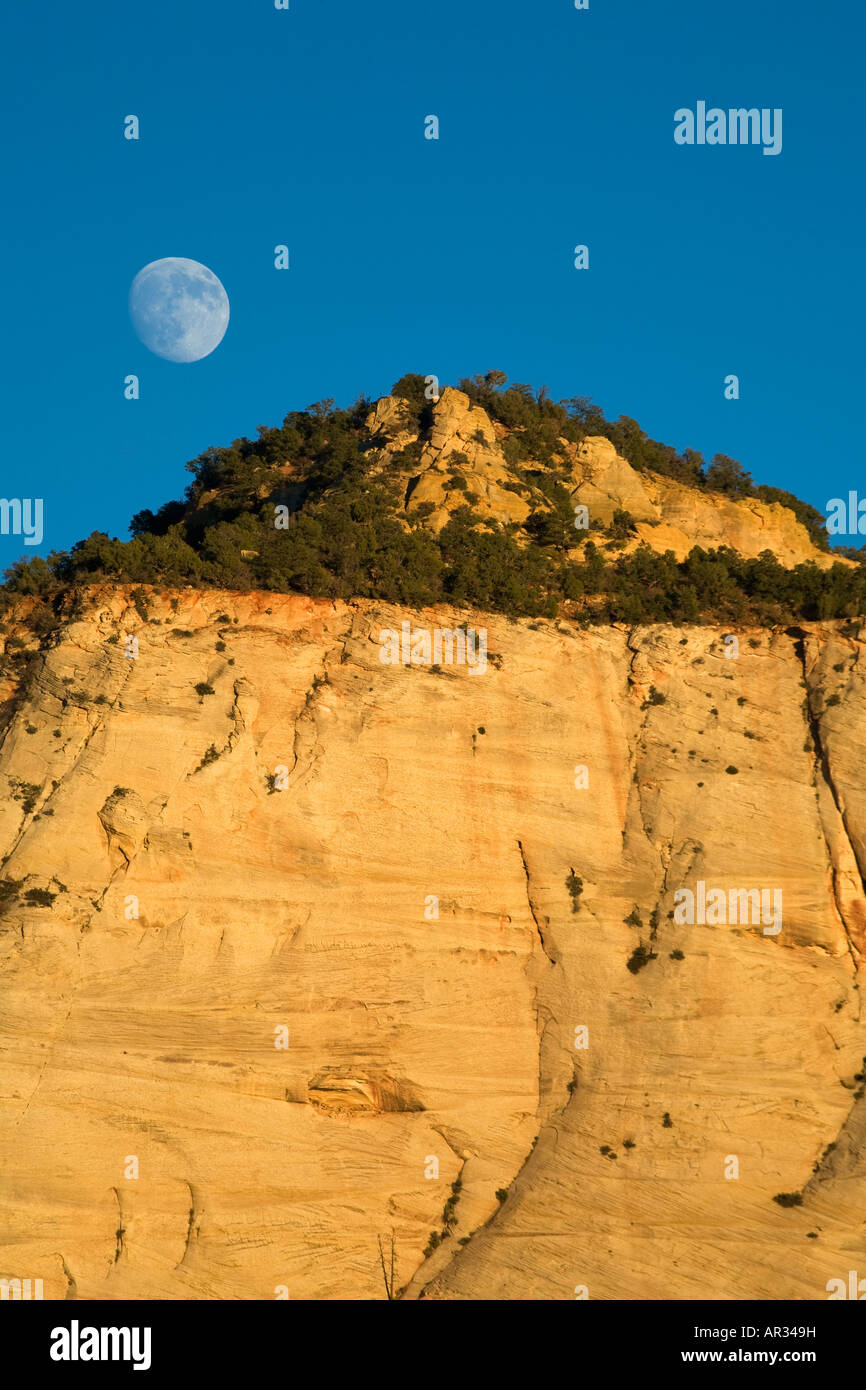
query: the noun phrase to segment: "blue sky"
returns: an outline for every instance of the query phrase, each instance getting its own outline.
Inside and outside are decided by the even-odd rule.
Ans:
[[[816,505],[865,485],[858,406],[862,388],[863,113],[857,97],[866,25],[857,0],[730,0],[723,6],[679,0],[592,0],[586,12],[567,0],[366,0],[293,0],[287,12],[267,0],[148,0],[148,4],[47,2],[16,5],[4,18],[2,95],[7,203],[3,280],[4,496],[45,498],[44,554],[98,529],[126,538],[130,515],[183,494],[186,460],[329,395],[346,405],[363,392],[378,397],[405,371],[437,374],[442,383],[494,367],[562,396],[591,395],[609,415],[630,414],[656,439],[737,457],[759,480],[792,489]],[[231,322],[221,347],[199,363],[175,365],[151,355],[135,336],[126,311],[129,285],[142,265],[169,255],[201,260],[221,278],[231,301]],[[721,107],[783,108],[783,152],[775,158],[754,147],[677,147],[674,111],[703,101]],[[0,536],[0,568],[34,549]],[[573,246],[590,246],[590,270],[573,269]],[[290,246],[291,270],[273,269],[276,244]],[[125,115],[139,115],[141,140],[123,139]],[[140,376],[141,400],[124,400],[126,374]],[[726,374],[740,376],[740,400],[723,399]],[[424,116],[439,116],[440,140],[424,140]]]

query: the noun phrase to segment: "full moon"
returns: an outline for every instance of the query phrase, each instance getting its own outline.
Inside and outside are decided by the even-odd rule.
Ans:
[[[151,352],[172,362],[185,363],[200,360],[213,352],[223,339],[229,320],[229,301],[225,289],[216,275],[207,267],[191,259],[171,257],[151,262],[140,270],[133,281],[129,295],[129,312],[135,331],[140,339]]]

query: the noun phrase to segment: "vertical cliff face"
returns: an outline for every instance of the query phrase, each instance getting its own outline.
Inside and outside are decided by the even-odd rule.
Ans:
[[[866,800],[859,764],[866,726],[860,639],[827,624],[788,632],[597,628],[256,594],[150,594],[145,619],[122,590],[107,590],[45,650],[9,711],[0,749],[2,879],[0,1063],[0,1275],[44,1278],[47,1296],[90,1298],[384,1298],[376,1237],[396,1244],[396,1287],[412,1298],[590,1298],[818,1298],[866,1252],[861,964],[865,936]],[[382,631],[452,629],[462,621],[487,631],[485,664],[383,664]],[[680,920],[697,885],[723,890],[725,907]],[[756,921],[751,890],[782,911]]]

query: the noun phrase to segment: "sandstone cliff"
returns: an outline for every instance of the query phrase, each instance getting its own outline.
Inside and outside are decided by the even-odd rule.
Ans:
[[[633,469],[605,436],[590,436],[578,447],[561,439],[561,455],[572,502],[588,506],[590,519],[608,526],[617,510],[629,513],[636,523],[634,538],[623,548],[629,552],[642,543],[659,552],[670,550],[682,560],[694,546],[709,548],[727,546],[752,559],[769,549],[786,568],[811,561],[821,568],[853,562],[815,547],[803,525],[787,507],[753,498],[739,500],[679,483],[671,478]],[[438,532],[456,509],[469,501],[478,517],[523,525],[534,505],[544,508],[547,500],[516,481],[502,448],[509,431],[492,423],[484,408],[470,403],[467,394],[448,386],[431,408],[432,424],[424,433],[412,427],[405,401],[391,396],[381,398],[368,416],[367,427],[382,456],[380,472],[399,490],[408,516],[427,503],[426,525]],[[604,537],[591,537],[602,550],[608,548]],[[582,535],[575,531],[575,551],[579,554]]]
[[[596,628],[260,594],[149,593],[146,620],[120,588],[104,590],[53,638],[8,706],[0,753],[3,903],[0,918],[0,1276],[43,1277],[48,1298],[384,1298],[376,1238],[396,1239],[396,1284],[408,1298],[616,1298],[826,1299],[826,1281],[866,1262],[862,1008],[866,799],[858,763],[866,729],[862,645],[853,626],[737,632],[738,652],[711,628]],[[424,628],[467,622],[488,632],[487,668],[382,665],[379,633],[407,621]],[[694,884],[782,890],[785,920],[776,936],[753,924],[676,925],[673,894]],[[474,466],[501,504],[484,426]],[[125,656],[127,633],[138,636],[137,658]]]

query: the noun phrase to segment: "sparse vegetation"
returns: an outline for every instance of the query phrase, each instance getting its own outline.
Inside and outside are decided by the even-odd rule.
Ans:
[[[444,1207],[442,1219],[444,1227],[449,1230],[457,1224],[456,1208],[459,1201],[462,1188],[462,1181],[459,1176],[452,1185],[451,1191],[452,1195],[447,1200]]]
[[[200,771],[218,760],[219,754],[214,744],[211,744],[205,752],[199,765],[196,771]]]
[[[0,912],[12,901],[16,899],[23,884],[24,880],[6,879],[8,880],[0,880]]]
[[[666,703],[666,696],[660,692],[653,686],[651,685],[647,699],[642,703],[642,710],[652,706],[659,706]]]
[[[837,1146],[835,1141],[831,1141],[825,1148],[820,1157],[813,1166],[813,1172],[817,1173],[830,1154],[835,1150]],[[860,1075],[855,1075],[855,1079],[861,1079]]]
[[[773,1200],[783,1208],[790,1208],[802,1205],[803,1199],[801,1192],[785,1192],[774,1195]]]
[[[573,868],[566,879],[565,884],[568,892],[571,898],[572,906],[572,913],[578,913],[580,905],[580,899],[583,889],[583,880],[575,874]]]
[[[442,1242],[445,1237],[438,1231],[431,1231],[427,1245],[422,1253],[427,1257],[433,1253]]]
[[[33,784],[14,778],[10,778],[10,783],[12,799],[20,803],[24,814],[30,814],[34,809],[41,790],[40,784]]]
[[[633,952],[627,963],[627,967],[630,972],[635,975],[651,961],[657,958],[657,953],[653,952],[650,948],[641,943]]]
[[[25,892],[24,899],[29,905],[38,906],[50,907],[54,901],[57,895],[45,889],[35,888],[31,888]]]

